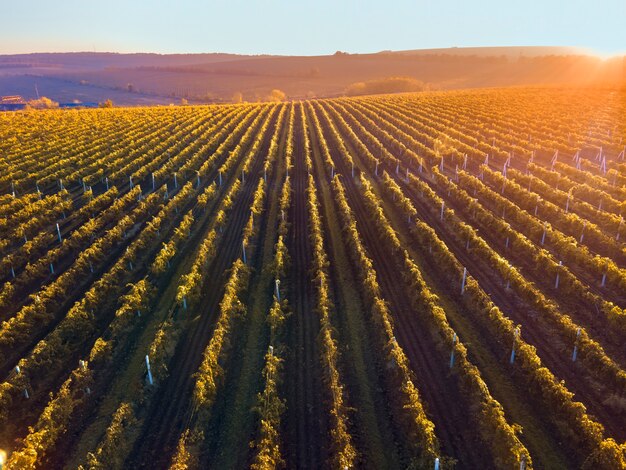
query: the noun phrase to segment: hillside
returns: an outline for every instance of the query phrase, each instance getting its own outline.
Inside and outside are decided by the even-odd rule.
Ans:
[[[370,54],[354,54],[340,53],[323,56],[249,56],[230,54],[176,54],[50,53],[0,56],[0,95],[20,94],[29,100],[36,97],[35,84],[40,94],[61,102],[82,101],[103,101],[109,97],[118,105],[165,104],[185,98],[194,103],[231,102],[236,93],[248,101],[266,100],[272,89],[280,89],[291,99],[341,96],[352,83],[391,77],[408,77],[426,83],[429,89],[452,89],[537,84],[616,84],[624,79],[624,58],[602,60],[578,49],[547,47],[499,47],[494,48],[456,48],[382,52]]]

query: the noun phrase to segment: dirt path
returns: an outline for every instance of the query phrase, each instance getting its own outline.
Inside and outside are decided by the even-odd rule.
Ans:
[[[287,468],[320,469],[328,457],[328,441],[326,437],[327,420],[318,391],[322,378],[319,355],[316,338],[320,330],[320,325],[316,312],[310,276],[312,254],[309,239],[307,198],[306,194],[307,174],[303,149],[302,123],[297,114],[294,129],[294,155],[292,177],[293,200],[288,218],[292,225],[287,238],[287,247],[291,257],[291,265],[289,272],[288,296],[293,313],[286,326],[288,350],[285,363],[285,395],[288,402],[282,429],[285,445]]]
[[[210,421],[209,428],[213,428],[211,436],[205,439],[209,444],[209,449],[202,458],[202,462],[208,462],[211,468],[246,468],[250,452],[242,451],[253,441],[257,415],[253,408],[257,403],[257,394],[262,390],[262,374],[266,352],[269,345],[269,330],[266,319],[271,305],[274,279],[270,271],[274,258],[274,248],[277,238],[279,200],[285,173],[283,161],[289,111],[285,111],[285,117],[279,130],[280,136],[278,150],[273,166],[274,170],[268,178],[265,203],[260,230],[255,238],[256,252],[254,256],[254,268],[246,301],[247,314],[238,331],[238,340],[233,339],[233,350],[230,355],[230,365],[226,367],[226,381],[222,394],[218,395]],[[227,420],[228,426],[223,425]]]
[[[357,287],[359,283],[347,253],[330,188],[320,169],[320,155],[316,135],[312,135],[316,184],[321,205],[320,211],[324,229],[326,250],[331,261],[329,272],[334,304],[336,308],[336,321],[338,332],[338,343],[343,346],[341,351],[344,367],[342,371],[347,385],[350,404],[354,409],[354,423],[350,431],[360,455],[359,465],[363,468],[402,468],[408,460],[403,448],[404,437],[394,433],[396,428],[392,420],[383,380],[381,376],[383,365],[379,363],[372,349],[375,343],[372,332],[372,326],[365,314],[367,310],[364,306]]]

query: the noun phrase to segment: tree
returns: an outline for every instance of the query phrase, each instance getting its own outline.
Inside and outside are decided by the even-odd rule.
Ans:
[[[114,106],[112,100],[110,99],[108,99],[103,102],[99,103],[99,107],[104,108],[111,108]]]
[[[243,101],[243,94],[240,92],[238,91],[233,94],[232,99],[233,103],[242,103]]]
[[[284,101],[286,98],[286,94],[281,90],[277,89],[273,89],[270,93],[268,97],[268,101],[279,101],[277,102]]]
[[[189,103],[187,99],[185,98],[181,98],[180,102],[181,106],[187,106]]]
[[[27,104],[27,108],[33,109],[49,109],[58,108],[59,103],[54,101],[49,98],[44,96],[39,99],[35,100],[30,100]]]

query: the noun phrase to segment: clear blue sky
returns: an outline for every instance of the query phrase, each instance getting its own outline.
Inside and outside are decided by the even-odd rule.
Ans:
[[[466,0],[390,0],[386,1],[326,0],[103,0],[4,0],[0,6],[0,53],[63,51],[171,52],[221,52],[307,55],[326,54],[339,50],[350,52],[366,52],[458,46],[501,46],[524,45],[581,46],[605,54],[626,52],[626,0]]]

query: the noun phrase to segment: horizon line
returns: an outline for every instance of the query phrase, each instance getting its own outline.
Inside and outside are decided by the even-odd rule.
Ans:
[[[395,53],[429,51],[439,51],[471,49],[560,49],[569,50],[570,54],[545,54],[549,55],[564,55],[594,56],[603,59],[609,59],[626,56],[626,51],[609,53],[598,51],[588,47],[580,46],[529,45],[510,45],[506,46],[455,46],[407,49],[388,49],[366,52],[354,52],[339,50],[331,53],[309,54],[284,54],[262,53],[220,52],[171,52],[137,51],[127,52],[112,50],[99,51],[95,50],[79,50],[47,51],[37,50],[26,52],[0,52],[0,56],[34,55],[41,54],[87,54],[152,55],[166,56],[171,55],[228,55],[248,57],[317,57],[330,56],[340,53],[352,55],[372,55],[386,53]]]

